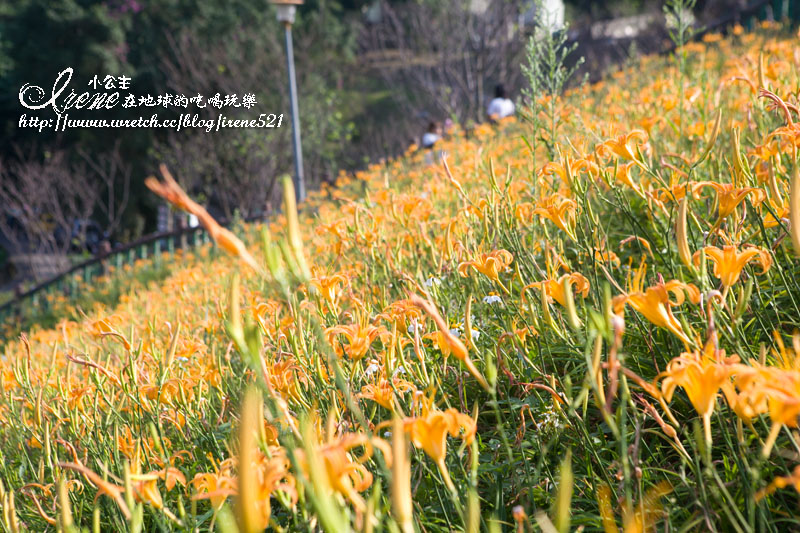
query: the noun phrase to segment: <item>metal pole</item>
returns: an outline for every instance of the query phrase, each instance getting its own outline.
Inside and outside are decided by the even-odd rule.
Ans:
[[[291,29],[291,23],[284,23],[288,75],[289,79],[289,85],[292,127],[292,138],[295,172],[295,178],[294,183],[296,194],[296,198],[299,203],[305,199],[305,188],[302,155],[298,104],[294,65],[293,49]]]

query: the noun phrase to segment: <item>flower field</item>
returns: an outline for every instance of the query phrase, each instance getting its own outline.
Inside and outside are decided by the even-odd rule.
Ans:
[[[800,179],[797,160],[800,143],[800,48],[796,35],[774,24],[750,33],[710,34],[676,52],[685,58],[647,57],[596,84],[574,89],[553,103],[552,127],[533,131],[529,116],[455,133],[435,146],[442,160],[417,150],[315,192],[298,208],[288,181],[284,214],[264,226],[223,229],[181,190],[166,168],[146,185],[177,208],[196,214],[217,244],[182,256],[162,281],[134,284],[111,305],[62,306],[63,319],[52,329],[33,329],[0,347],[0,521],[5,531],[394,531],[788,531],[800,529]],[[116,272],[102,282],[111,286],[132,272]]]

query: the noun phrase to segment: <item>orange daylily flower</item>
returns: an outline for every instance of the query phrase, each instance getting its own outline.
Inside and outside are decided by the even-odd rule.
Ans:
[[[337,302],[343,286],[347,284],[347,278],[341,274],[334,274],[329,276],[318,274],[308,281],[320,294],[323,299],[335,310],[337,306]]]
[[[410,383],[399,378],[395,378],[391,382],[384,378],[380,378],[376,384],[367,384],[362,387],[361,391],[357,396],[361,398],[369,399],[377,403],[388,410],[394,410],[394,392],[397,391],[401,393],[414,390],[414,386]]]
[[[714,264],[713,273],[720,281],[725,290],[737,282],[745,265],[752,261],[756,261],[761,268],[760,274],[766,273],[772,265],[772,257],[767,250],[757,247],[746,248],[742,252],[738,252],[735,245],[724,245],[722,249],[712,246],[707,246],[702,249],[706,255]],[[699,265],[700,251],[694,253],[693,260],[695,265]]]
[[[404,334],[408,332],[407,321],[414,321],[419,319],[422,315],[420,310],[407,299],[402,299],[392,303],[381,313],[377,315],[377,318],[386,320],[395,325],[400,333]]]
[[[710,417],[713,412],[717,395],[721,387],[739,369],[739,359],[736,355],[725,357],[725,351],[716,348],[716,338],[708,339],[701,353],[697,351],[687,352],[671,360],[666,369],[656,379],[664,378],[661,384],[661,389],[666,401],[671,401],[675,388],[679,386],[685,390],[694,408],[703,419],[704,429],[706,441],[710,444],[711,440]]]
[[[130,519],[131,514],[123,496],[125,492],[124,488],[109,482],[105,480],[82,464],[74,463],[59,463],[58,467],[73,470],[82,474],[93,484],[99,489],[95,497],[95,501],[103,494],[107,495],[115,501],[126,519]]]
[[[550,302],[554,299],[564,307],[567,307],[564,289],[565,279],[574,287],[574,294],[580,294],[583,298],[587,298],[590,287],[589,282],[581,273],[575,272],[570,274],[565,274],[557,279],[550,279],[529,284],[523,287],[523,293],[530,288],[539,288],[545,292],[548,301]]]
[[[717,226],[725,218],[734,212],[736,208],[747,196],[752,195],[751,202],[755,205],[760,204],[766,197],[766,192],[760,189],[751,187],[737,188],[733,184],[710,182],[698,182],[694,187],[698,189],[705,187],[710,187],[716,190],[717,194],[718,212],[718,217]]]
[[[573,241],[577,240],[574,231],[575,220],[578,203],[557,193],[537,201],[536,207],[532,213],[549,220],[568,235]]]
[[[352,360],[360,360],[366,355],[375,339],[384,334],[388,333],[384,327],[367,324],[355,323],[348,325],[342,325],[331,327],[326,330],[326,334],[330,343],[332,344],[339,355],[343,352]],[[339,335],[344,335],[348,344],[342,348],[339,343],[334,343],[334,338]]]
[[[473,267],[479,272],[483,274],[495,282],[499,282],[499,273],[505,270],[510,265],[513,260],[512,253],[502,249],[482,254],[474,260],[460,263],[457,268],[459,274],[463,277],[467,277],[469,267]]]
[[[639,166],[643,166],[642,162],[638,161],[637,156],[634,150],[633,146],[640,145],[646,142],[648,138],[646,133],[641,130],[634,130],[629,133],[621,135],[614,139],[609,140],[600,145],[599,150],[602,152],[609,151],[619,157],[633,161]]]
[[[597,488],[597,499],[604,530],[607,533],[644,533],[655,529],[655,523],[661,511],[660,499],[672,492],[673,488],[667,481],[662,481],[648,490],[639,504],[634,505],[632,509],[624,505],[622,506],[623,528],[619,530],[611,504],[612,493],[610,487],[604,483]]]
[[[451,354],[462,362],[466,366],[468,370],[479,382],[485,389],[489,390],[489,386],[487,381],[475,366],[471,359],[467,348],[461,340],[451,333],[446,323],[432,302],[423,299],[416,295],[411,295],[409,299],[413,304],[422,309],[433,319],[437,326],[441,335],[441,339],[444,343]]]
[[[633,181],[631,174],[632,169],[635,165],[635,161],[630,163],[620,164],[615,167],[617,168],[611,167],[608,170],[609,172],[615,180],[629,187],[638,195],[643,198],[646,198],[639,185]]]
[[[411,440],[415,447],[420,448],[434,461],[439,469],[446,484],[451,491],[455,490],[445,463],[448,434],[454,437],[460,437],[466,444],[470,444],[474,438],[476,431],[476,422],[470,417],[451,407],[445,411],[431,410],[418,417],[406,419],[404,423],[405,430],[410,434]]]
[[[796,491],[800,493],[800,464],[793,469],[792,473],[786,476],[781,476],[777,477],[765,488],[756,493],[755,498],[757,502],[770,495],[777,490],[790,486],[794,487]]]
[[[660,281],[647,289],[643,289],[643,279],[646,272],[646,265],[644,262],[636,273],[630,285],[628,293],[614,297],[612,302],[614,313],[621,314],[626,303],[629,305],[655,325],[669,330],[678,337],[686,344],[690,344],[690,340],[673,314],[672,307],[681,305],[684,301],[686,293],[692,303],[700,303],[700,291],[692,284],[687,284],[678,280],[673,280],[666,283]],[[675,301],[670,300],[670,292],[676,297]]]
[[[567,186],[571,187],[574,179],[577,175],[582,170],[595,175],[600,171],[596,164],[584,158],[571,158],[562,154],[559,147],[560,162],[549,162],[545,164],[541,171],[541,175],[557,175]]]
[[[196,216],[209,233],[214,241],[222,248],[232,255],[239,257],[242,261],[259,273],[261,269],[242,241],[229,230],[221,226],[217,222],[203,207],[192,200],[188,196],[174,179],[163,163],[159,168],[165,181],[160,183],[153,175],[145,179],[145,185],[152,191],[180,209]]]
[[[373,475],[363,464],[373,455],[374,447],[379,447],[384,453],[387,461],[391,462],[391,455],[388,444],[376,437],[371,438],[361,433],[349,433],[336,437],[329,435],[326,443],[310,442],[306,450],[300,449],[296,450],[301,469],[308,475],[309,471],[309,464],[306,453],[312,454],[321,459],[322,465],[331,489],[341,494],[351,502],[356,509],[362,512],[366,509],[366,504],[359,493],[365,491],[372,485]],[[352,457],[352,450],[363,447],[364,451],[361,456]]]
[[[163,509],[163,499],[157,486],[157,482],[160,477],[156,474],[146,474],[142,475],[132,474],[131,479],[133,482],[134,497],[137,502],[143,502],[148,504],[157,509]]]
[[[226,469],[212,473],[199,473],[195,475],[191,482],[197,492],[192,498],[194,500],[205,499],[209,499],[213,508],[217,509],[221,508],[227,497],[237,493],[237,486],[235,478],[232,471]]]

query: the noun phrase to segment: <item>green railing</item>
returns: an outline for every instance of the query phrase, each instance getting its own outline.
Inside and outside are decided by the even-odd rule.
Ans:
[[[96,256],[74,265],[67,270],[39,283],[27,290],[15,295],[11,300],[0,305],[0,324],[11,318],[15,318],[19,316],[24,306],[29,306],[45,312],[49,301],[48,295],[75,295],[78,290],[78,278],[87,283],[107,272],[111,265],[118,271],[126,264],[131,265],[138,260],[152,257],[156,262],[160,261],[163,252],[173,253],[177,249],[187,249],[209,243],[211,239],[207,231],[201,226],[175,229],[171,231],[154,233],[132,242],[114,248],[108,254]],[[245,222],[263,220],[263,215],[245,218]]]

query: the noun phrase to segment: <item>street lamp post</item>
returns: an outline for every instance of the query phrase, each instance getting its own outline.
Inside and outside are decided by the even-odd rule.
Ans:
[[[277,7],[277,17],[284,27],[287,64],[289,83],[290,102],[292,126],[292,140],[295,171],[294,182],[297,201],[303,201],[305,197],[305,188],[300,128],[297,91],[294,66],[293,45],[291,29],[295,19],[296,7],[303,4],[303,0],[270,0]]]

